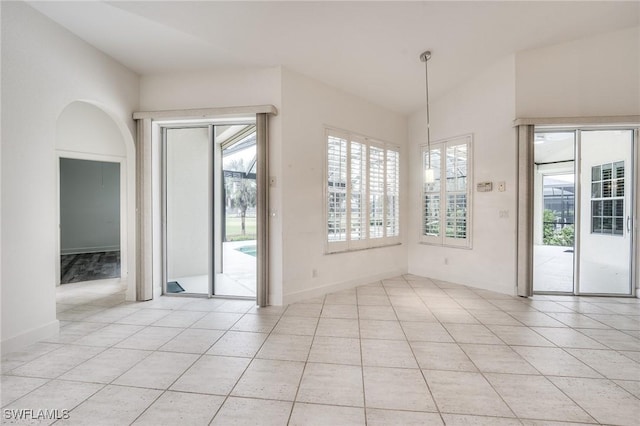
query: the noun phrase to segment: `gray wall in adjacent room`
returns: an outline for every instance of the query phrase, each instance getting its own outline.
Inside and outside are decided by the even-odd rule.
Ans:
[[[60,158],[60,230],[61,254],[87,253],[94,252],[120,250],[120,164],[116,163]]]

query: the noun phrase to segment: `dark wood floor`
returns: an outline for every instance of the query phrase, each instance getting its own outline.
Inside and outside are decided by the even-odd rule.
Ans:
[[[105,252],[65,255],[61,255],[61,284],[104,279],[115,278],[120,277],[120,251],[112,251],[110,252]]]

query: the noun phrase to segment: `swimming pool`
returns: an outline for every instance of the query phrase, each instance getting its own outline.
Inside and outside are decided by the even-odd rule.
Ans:
[[[255,245],[248,245],[246,246],[242,246],[235,249],[236,250],[254,257],[258,256],[257,255],[257,246]]]

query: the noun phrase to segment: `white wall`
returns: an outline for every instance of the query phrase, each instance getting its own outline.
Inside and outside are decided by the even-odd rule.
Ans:
[[[521,52],[500,61],[473,79],[459,86],[441,98],[432,101],[432,139],[436,140],[467,133],[474,134],[474,182],[489,181],[506,181],[507,192],[473,193],[473,248],[469,250],[445,248],[418,244],[420,220],[419,194],[420,170],[417,146],[425,140],[424,111],[415,112],[409,119],[409,141],[416,158],[412,163],[411,211],[409,241],[409,272],[510,294],[514,294],[516,263],[515,253],[516,229],[516,136],[512,124],[512,119],[524,117],[553,117],[637,115],[640,111],[640,29],[636,27],[549,47]],[[508,210],[509,218],[499,218],[500,210]]]
[[[406,246],[401,246],[335,255],[324,255],[323,190],[323,172],[325,151],[324,124],[343,128],[402,145],[406,142],[406,118],[388,111],[308,78],[280,68],[262,69],[220,70],[192,73],[180,73],[145,76],[141,78],[140,100],[141,110],[159,110],[273,104],[280,110],[280,114],[270,120],[270,152],[269,159],[270,175],[276,178],[276,184],[270,187],[270,276],[271,288],[269,299],[271,304],[279,304],[323,293],[342,286],[349,286],[382,276],[388,276],[406,271]],[[312,278],[312,269],[318,269],[318,278]]]
[[[411,174],[408,242],[409,272],[415,274],[510,294],[514,294],[516,267],[516,156],[515,131],[512,124],[515,111],[515,58],[511,56],[498,62],[474,78],[438,99],[431,101],[431,139],[435,141],[465,134],[473,134],[472,250],[419,244],[421,214],[420,197],[422,175],[419,146],[426,142],[425,110],[418,111],[409,117],[409,153],[411,157]],[[494,182],[493,192],[480,193],[475,191],[475,184],[484,181]],[[506,192],[497,192],[496,182],[506,181]],[[499,212],[507,210],[508,218],[500,218]]]
[[[60,163],[60,240],[61,254],[68,254],[87,253],[120,250],[120,163],[114,163],[61,158]]]
[[[640,27],[636,27],[539,49],[521,52],[516,55],[516,114],[518,118],[533,117],[607,116],[640,114]]]
[[[55,310],[55,283],[57,231],[56,173],[57,163],[55,148],[57,120],[64,108],[75,100],[89,100],[105,106],[125,125],[124,130],[133,130],[131,112],[136,108],[138,99],[138,76],[21,2],[2,2],[1,46],[2,50],[2,202],[2,351],[7,352],[56,332],[58,326]],[[133,143],[128,148],[133,152]]]
[[[83,153],[88,153],[96,155],[123,157],[127,156],[126,146],[121,132],[114,120],[98,107],[86,102],[74,102],[67,106],[58,118],[56,132],[56,148],[60,151]]]
[[[280,67],[267,68],[228,69],[190,72],[146,75],[140,78],[140,110],[145,111],[217,107],[243,106],[273,104],[277,107],[280,103]]]
[[[213,70],[197,72],[175,73],[141,76],[140,85],[140,110],[146,111],[260,105],[270,104],[281,109],[281,68],[270,68]],[[270,289],[269,300],[271,304],[282,304],[282,274],[283,270],[282,249],[282,223],[280,215],[270,218]],[[270,175],[277,177],[281,175],[282,140],[281,133],[282,119],[280,115],[269,118],[269,163]],[[269,205],[272,210],[281,211],[282,195],[280,186],[270,187]],[[161,277],[161,253],[158,246],[154,252],[154,277]],[[159,214],[154,219],[156,226],[154,230],[154,239],[160,242]],[[155,209],[159,212],[160,189],[157,185],[154,190]],[[158,295],[160,279],[154,279],[156,286],[155,291]],[[159,182],[160,176],[156,169],[154,179]]]
[[[326,155],[325,125],[351,131],[401,146],[401,189],[406,187],[408,166],[406,145],[407,117],[390,111],[291,71],[283,69],[282,83],[282,173],[277,183],[282,192],[282,210],[278,212],[283,222],[284,270],[283,274],[284,298],[285,303],[343,288],[406,272],[406,244],[390,247],[329,255],[325,254],[326,225],[324,221],[324,171]],[[401,200],[401,230],[404,242],[407,230],[406,224],[407,198]],[[311,277],[314,269],[318,271],[318,277]]]
[[[135,300],[135,268],[128,265],[135,265],[135,163],[132,138],[126,122],[104,109],[104,105],[94,101],[74,101],[64,108],[57,121],[56,136],[55,140],[57,153],[59,157],[119,163],[120,167],[120,222],[121,278],[129,283],[127,294],[128,300]],[[56,268],[56,281],[60,275],[58,262]],[[61,247],[60,241],[56,246]]]
[[[635,115],[640,115],[640,26],[599,35],[553,46],[521,52],[516,55],[516,114],[517,118],[532,117],[557,117]],[[640,199],[640,183],[636,189],[636,199]],[[640,250],[637,250],[636,264],[640,265]],[[636,288],[640,289],[640,281],[636,275]],[[635,162],[640,163],[640,149],[638,155]]]

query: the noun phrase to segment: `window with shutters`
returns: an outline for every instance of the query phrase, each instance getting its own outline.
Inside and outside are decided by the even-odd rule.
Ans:
[[[597,234],[623,235],[625,226],[624,219],[625,172],[624,161],[619,161],[614,163],[609,163],[593,166],[591,174],[591,202],[592,206],[591,213],[592,217],[591,232]]]
[[[400,182],[399,147],[348,132],[327,129],[326,134],[327,145],[326,194],[327,252],[346,251],[399,243],[400,239]]]
[[[427,145],[421,146],[421,158],[423,169],[423,182],[421,242],[439,245],[466,247],[471,247],[471,203],[472,185],[471,152],[472,138],[470,134],[462,137],[431,143],[430,150]],[[433,181],[427,181],[426,177],[428,168],[433,170]]]

